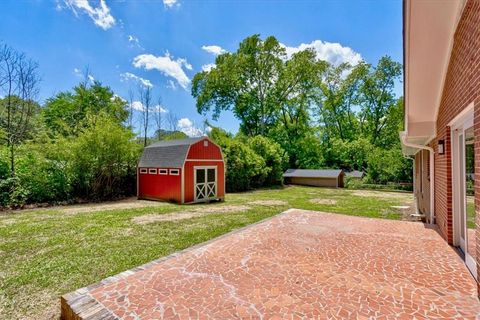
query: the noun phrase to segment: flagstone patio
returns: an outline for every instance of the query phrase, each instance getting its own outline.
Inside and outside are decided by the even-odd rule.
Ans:
[[[476,319],[480,313],[480,303],[477,297],[475,281],[455,251],[445,243],[436,230],[421,223],[392,221],[292,209],[270,219],[231,233],[206,243],[128,271],[62,297],[62,319],[313,319]]]

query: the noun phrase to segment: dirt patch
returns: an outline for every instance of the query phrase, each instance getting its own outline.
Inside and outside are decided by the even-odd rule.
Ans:
[[[0,226],[6,226],[11,225],[16,223],[17,221],[18,220],[14,219],[10,218],[12,219],[6,219],[0,220]]]
[[[215,206],[204,208],[200,208],[187,211],[183,211],[175,212],[164,214],[151,214],[134,217],[132,221],[138,224],[148,224],[157,222],[174,221],[189,219],[203,216],[211,214],[218,213],[226,214],[236,212],[243,212],[252,208],[245,205],[227,205],[225,206]]]
[[[379,198],[400,199],[407,199],[412,197],[412,195],[408,193],[392,192],[377,191],[365,190],[356,190],[351,193],[352,195],[362,197],[374,197]]]
[[[311,199],[309,200],[311,203],[325,205],[335,205],[337,204],[337,200],[332,199],[328,199],[316,198],[315,199]]]
[[[283,200],[256,200],[258,201],[249,202],[254,205],[272,206],[277,206],[288,205],[288,202]]]
[[[127,209],[133,209],[151,207],[165,206],[168,203],[156,201],[136,200],[129,200],[125,201],[111,203],[80,205],[71,207],[63,209],[63,213],[68,214],[74,214],[94,212],[103,211],[120,210]]]
[[[209,206],[192,210],[188,210],[191,212],[214,213],[222,213],[241,212],[246,211],[252,208],[246,205],[223,205],[221,206]]]

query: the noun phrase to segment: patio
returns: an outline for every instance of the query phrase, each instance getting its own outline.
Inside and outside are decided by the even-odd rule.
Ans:
[[[393,221],[291,209],[275,217],[223,236],[206,243],[128,271],[62,297],[62,318],[67,319],[189,319],[215,318],[220,319],[241,318],[264,319],[326,318],[343,319],[347,318],[418,319],[475,319],[480,312],[480,305],[476,291],[476,283],[454,250],[445,243],[435,230],[420,223]]]

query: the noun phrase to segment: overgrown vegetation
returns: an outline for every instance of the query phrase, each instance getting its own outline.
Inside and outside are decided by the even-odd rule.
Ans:
[[[256,35],[244,39],[236,52],[218,55],[214,69],[196,74],[192,82],[192,92],[199,113],[211,115],[215,119],[229,109],[240,122],[240,131],[235,135],[214,127],[208,135],[223,147],[227,165],[227,191],[242,191],[255,188],[282,184],[282,172],[288,168],[337,168],[366,171],[366,185],[407,182],[411,181],[411,161],[402,157],[398,136],[403,120],[403,99],[395,95],[394,88],[401,75],[401,65],[384,56],[374,66],[363,61],[353,66],[346,63],[334,65],[318,59],[312,49],[289,54],[274,36],[263,39]],[[0,164],[0,206],[18,207],[30,203],[112,199],[135,194],[135,167],[142,148],[153,141],[186,137],[185,133],[178,131],[176,114],[166,112],[161,106],[161,97],[155,97],[150,85],[138,85],[136,101],[134,91],[129,92],[129,101],[120,97],[109,88],[91,77],[87,70],[84,80],[70,90],[58,93],[40,105],[38,101],[39,81],[37,64],[7,45],[1,45],[0,50]],[[136,126],[133,118],[134,111],[141,119]],[[166,120],[171,124],[168,130],[162,125]]]

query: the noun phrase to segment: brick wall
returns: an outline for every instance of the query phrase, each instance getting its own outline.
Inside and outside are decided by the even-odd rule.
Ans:
[[[437,122],[437,136],[431,145],[436,151],[436,144],[439,139],[445,139],[445,155],[435,155],[435,211],[441,234],[451,245],[453,241],[452,216],[452,191],[451,152],[450,129],[447,124],[465,108],[474,101],[475,159],[475,205],[477,213],[477,228],[476,232],[477,238],[477,264],[480,265],[480,216],[479,212],[480,206],[480,0],[468,0],[465,7],[455,33],[453,47],[440,105]],[[480,267],[478,273],[480,278]]]

